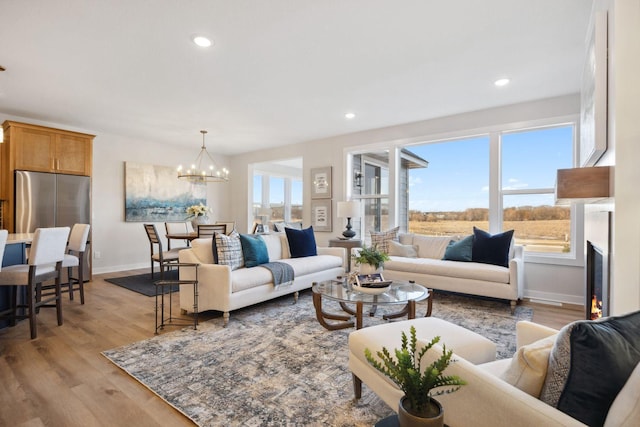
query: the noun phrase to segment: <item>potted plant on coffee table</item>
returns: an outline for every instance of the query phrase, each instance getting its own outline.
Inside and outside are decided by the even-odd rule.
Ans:
[[[376,246],[367,247],[365,244],[359,251],[357,255],[353,254],[353,259],[357,267],[360,266],[359,271],[362,274],[368,274],[378,272],[383,266],[385,261],[390,259],[387,253],[378,250]],[[368,265],[368,268],[364,267]]]
[[[446,376],[442,373],[449,366],[453,352],[443,345],[443,351],[439,358],[421,369],[421,362],[426,353],[436,344],[440,341],[440,337],[436,336],[420,350],[417,349],[417,342],[415,326],[410,327],[410,341],[403,330],[402,335],[402,347],[394,351],[395,359],[385,347],[376,353],[378,358],[374,357],[370,349],[365,348],[365,356],[368,362],[379,371],[390,378],[405,394],[399,403],[398,420],[401,427],[410,426],[435,426],[442,427],[444,423],[444,412],[442,406],[432,397],[457,391],[466,382],[456,375]]]

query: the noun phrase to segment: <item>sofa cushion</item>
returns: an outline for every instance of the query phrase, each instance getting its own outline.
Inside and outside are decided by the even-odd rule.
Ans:
[[[399,256],[403,257],[416,258],[418,254],[418,246],[408,244],[406,245],[392,240],[388,242],[389,244],[389,250],[388,255],[393,256]]]
[[[288,251],[288,243],[286,235],[283,231],[282,233],[274,233],[262,234],[261,236],[267,248],[268,255],[269,261],[276,261],[285,258],[289,258]]]
[[[290,228],[285,228],[285,230],[289,246],[290,253],[292,258],[313,256],[317,255],[317,250],[313,228],[311,225],[308,229],[298,230]]]
[[[296,279],[306,275],[321,272],[342,266],[342,258],[337,256],[329,255],[320,255],[311,257],[282,259],[278,261],[288,264],[293,268]],[[232,271],[231,280],[232,292],[237,292],[268,284],[273,283],[273,276],[269,270],[260,266],[249,268],[243,268]]]
[[[280,232],[284,233],[285,232],[285,228],[290,228],[294,229],[301,230],[303,229],[302,224],[302,222],[286,222],[280,221],[282,222],[275,222],[273,223],[273,227],[276,232]]]
[[[214,264],[215,260],[213,254],[213,238],[197,238],[199,239],[194,239],[191,243],[192,250],[199,260],[204,264]]]
[[[474,238],[472,252],[472,261],[476,262],[492,264],[508,267],[509,261],[509,256],[510,248],[513,236],[514,230],[510,230],[499,234],[492,235],[475,227],[473,228]]]
[[[389,241],[393,240],[397,241],[398,239],[399,226],[392,229],[382,232],[370,231],[371,239],[371,246],[376,248],[380,251],[389,254]]]
[[[414,233],[398,233],[398,239],[399,243],[407,245],[412,245],[413,241]]]
[[[464,261],[472,261],[472,250],[474,238],[473,234],[466,237],[458,241],[450,241],[444,253],[443,260]]]
[[[266,244],[260,235],[240,234],[240,238],[245,267],[252,267],[269,262],[269,256]]]
[[[509,367],[501,376],[503,380],[534,397],[539,398],[545,379],[548,367],[549,355],[555,341],[557,334],[553,335],[525,346],[520,347],[511,360]]]
[[[242,248],[240,240],[240,236],[238,232],[234,230],[230,235],[216,233],[212,239],[212,246],[214,260],[217,264],[230,266],[231,270],[235,270],[244,266],[244,261],[242,252]]]
[[[436,236],[418,235],[414,235],[413,241],[413,245],[418,246],[418,257],[423,258],[430,258],[440,260],[442,259],[448,245],[452,238],[448,236]]]
[[[640,360],[640,311],[621,316],[609,317],[593,321],[587,320],[574,322],[564,327],[559,333],[549,358],[549,366],[540,399],[546,403],[588,425],[603,425],[612,403],[629,378]]]
[[[453,261],[444,261],[440,259],[424,258],[414,258],[398,257],[392,256],[384,265],[385,270],[401,271],[407,273],[426,274],[430,275],[460,278],[499,283],[502,284],[508,284],[510,279],[510,273],[508,268],[489,264]]]
[[[638,364],[611,406],[605,422],[604,427],[633,427],[637,426],[640,419],[640,364]]]

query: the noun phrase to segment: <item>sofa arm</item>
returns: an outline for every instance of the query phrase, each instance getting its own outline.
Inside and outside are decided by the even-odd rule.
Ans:
[[[196,263],[200,264],[197,270],[198,278],[198,304],[200,312],[212,309],[223,311],[228,311],[228,304],[229,296],[232,292],[231,279],[231,270],[229,266],[223,265],[202,263],[191,248],[179,252],[179,258],[180,262],[189,263]],[[190,285],[180,286],[180,308],[189,312],[193,312],[193,293]],[[180,270],[180,280],[195,280],[195,269],[186,268]]]
[[[516,294],[518,299],[522,299],[524,292],[524,257],[523,259],[524,249],[522,245],[516,245],[514,249],[514,257],[509,261],[510,279],[510,283],[515,289]]]
[[[555,426],[585,426],[582,423],[505,382],[492,374],[483,370],[482,365],[476,366],[460,358],[447,369],[446,375],[458,375],[468,383],[455,393],[436,397],[445,408],[445,422],[451,426],[498,426],[509,427],[515,425],[522,427]]]
[[[345,248],[339,247],[317,247],[317,255],[331,255],[340,257],[343,261],[342,266],[346,271],[347,262],[346,258],[347,252]]]
[[[544,338],[546,338],[559,332],[558,330],[528,321],[520,321],[516,324],[517,348],[530,344]]]

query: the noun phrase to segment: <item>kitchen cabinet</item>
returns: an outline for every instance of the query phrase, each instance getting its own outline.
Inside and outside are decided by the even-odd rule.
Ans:
[[[21,170],[91,176],[92,168],[92,145],[94,136],[85,134],[15,122],[7,121],[4,125],[5,138],[9,141],[9,155],[13,161],[13,170]]]
[[[92,176],[92,151],[94,135],[11,121],[5,121],[3,125],[4,135],[4,143],[0,145],[0,196],[2,212],[2,222],[0,226],[11,232],[15,232],[15,171],[19,170],[71,175]]]

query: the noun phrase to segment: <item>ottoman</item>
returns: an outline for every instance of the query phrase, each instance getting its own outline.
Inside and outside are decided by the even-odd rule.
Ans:
[[[459,326],[435,317],[425,317],[368,327],[352,332],[349,336],[349,367],[353,375],[355,399],[359,399],[361,395],[361,387],[362,381],[395,411],[403,392],[389,379],[370,365],[363,354],[366,347],[374,353],[385,347],[391,352],[396,348],[401,348],[401,332],[404,331],[408,337],[410,327],[415,326],[418,342],[429,342],[435,336],[441,336],[438,346],[446,345],[447,350],[453,350],[454,354],[474,364],[480,364],[496,360],[496,345],[488,339],[478,334]]]

